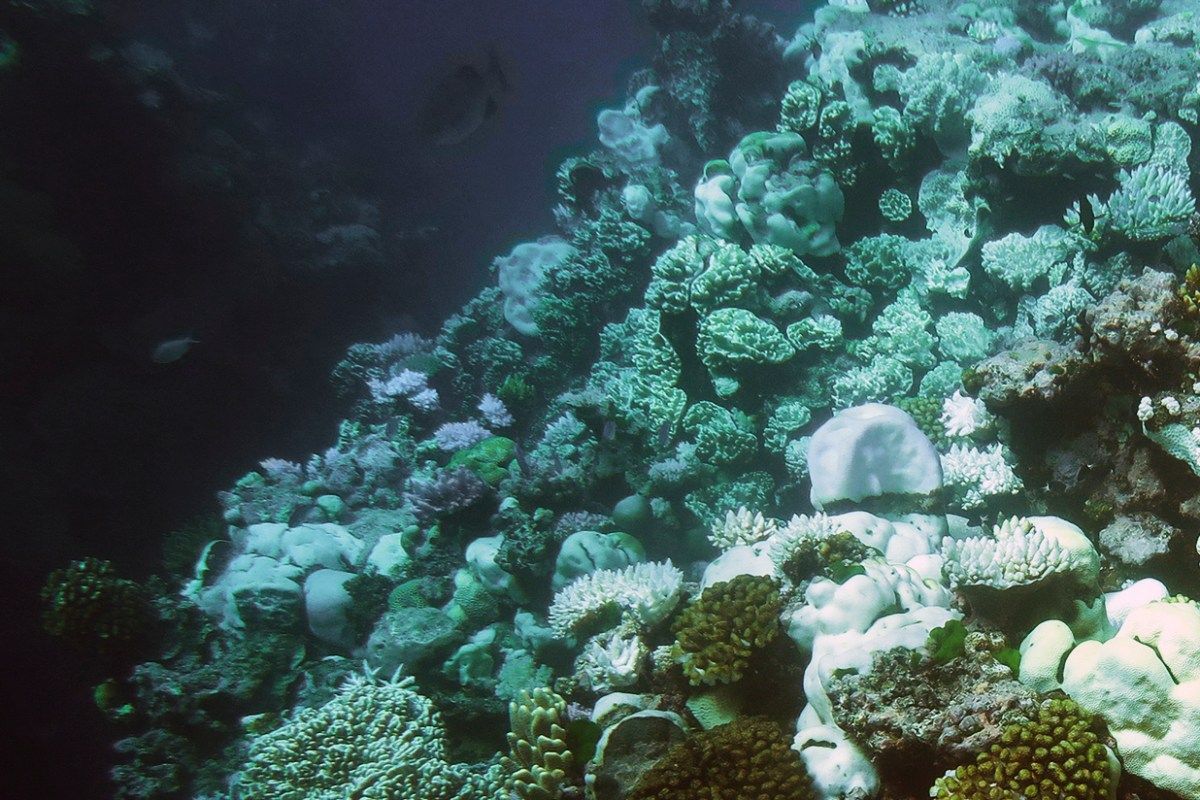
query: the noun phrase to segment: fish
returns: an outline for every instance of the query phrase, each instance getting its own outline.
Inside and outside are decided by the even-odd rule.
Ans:
[[[1086,195],[1079,196],[1079,221],[1085,232],[1090,235],[1094,229],[1095,221],[1095,215],[1093,207],[1090,201]]]
[[[427,95],[420,119],[423,135],[434,144],[444,146],[459,144],[471,138],[490,119],[499,111],[500,101],[511,85],[495,50],[489,51],[486,64],[482,69],[472,63],[462,63],[440,80]]]
[[[526,476],[531,475],[531,470],[525,454],[524,450],[519,441],[514,441],[514,457],[518,465],[521,475]]]
[[[659,427],[657,431],[657,438],[660,449],[666,449],[670,443],[671,421],[664,421]]]
[[[182,358],[191,348],[193,344],[198,344],[200,340],[194,339],[190,335],[161,341],[151,350],[151,361],[156,364],[167,364],[175,362]]]
[[[611,441],[615,438],[616,432],[616,423],[612,420],[606,420],[602,429],[602,438],[606,441]]]

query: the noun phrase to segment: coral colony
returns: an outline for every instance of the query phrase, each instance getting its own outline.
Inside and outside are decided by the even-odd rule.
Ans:
[[[555,230],[494,259],[494,279],[433,335],[352,346],[333,377],[351,409],[336,437],[303,464],[269,459],[219,496],[224,525],[195,547],[171,586],[140,587],[91,559],[54,573],[45,590],[51,632],[120,649],[150,637],[152,646],[97,690],[97,702],[121,725],[115,778],[120,798],[479,800],[771,800],[787,798],[1200,798],[1200,276],[1191,137],[1200,133],[1200,4],[1190,0],[832,0],[780,31],[717,0],[644,0],[659,46],[652,66],[634,75],[626,104],[599,113],[598,147],[559,166]]]

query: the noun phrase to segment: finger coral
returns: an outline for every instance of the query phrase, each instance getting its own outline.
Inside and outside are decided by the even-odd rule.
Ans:
[[[502,764],[509,772],[505,785],[505,790],[521,800],[553,800],[561,795],[562,787],[573,764],[573,757],[565,742],[566,702],[562,697],[547,689],[541,688],[523,692],[510,703],[510,731],[507,736],[511,754],[502,760]]]

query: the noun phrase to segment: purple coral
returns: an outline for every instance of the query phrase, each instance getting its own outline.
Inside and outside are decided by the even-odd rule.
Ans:
[[[407,487],[406,500],[420,521],[424,522],[459,511],[470,506],[483,496],[487,488],[485,483],[466,467],[453,470],[441,470],[431,478],[411,478]]]
[[[482,398],[477,407],[486,423],[497,428],[503,428],[512,425],[514,420],[503,401],[491,393],[486,393]]]
[[[475,421],[445,423],[434,431],[433,437],[439,448],[445,451],[452,452],[468,448],[493,435],[491,431]]]

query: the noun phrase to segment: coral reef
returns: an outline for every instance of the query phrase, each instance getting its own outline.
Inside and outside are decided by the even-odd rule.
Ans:
[[[1041,707],[1033,720],[1006,727],[999,740],[978,756],[976,762],[959,768],[936,782],[930,793],[932,797],[953,800],[1004,796],[1075,797],[1084,800],[1100,800],[1111,795],[1118,768],[1098,734],[1092,730],[1093,718],[1069,700],[1050,700]]]
[[[719,798],[723,800],[750,797],[760,800],[805,800],[814,796],[810,783],[799,757],[789,748],[787,734],[777,724],[765,719],[750,717],[697,734],[676,745],[641,778],[628,796],[632,800],[699,800],[703,798]]]
[[[268,459],[220,496],[223,527],[205,542],[171,613],[192,615],[193,638],[113,683],[137,687],[124,785],[146,780],[176,745],[183,754],[168,791],[211,792],[247,747],[239,796],[315,796],[633,800],[918,797],[1098,797],[1200,796],[1195,695],[1200,574],[1200,236],[1188,166],[1199,113],[1197,27],[1190,1],[1053,4],[829,0],[784,35],[725,0],[644,0],[659,50],[619,103],[598,113],[596,143],[558,167],[555,226],[494,259],[493,279],[430,337],[410,333],[350,348],[334,379],[350,408],[334,442],[306,461]],[[131,590],[94,564],[53,577],[54,625],[62,631],[126,630],[105,612]],[[361,659],[394,682],[339,681]],[[227,703],[218,719],[187,693]]]

